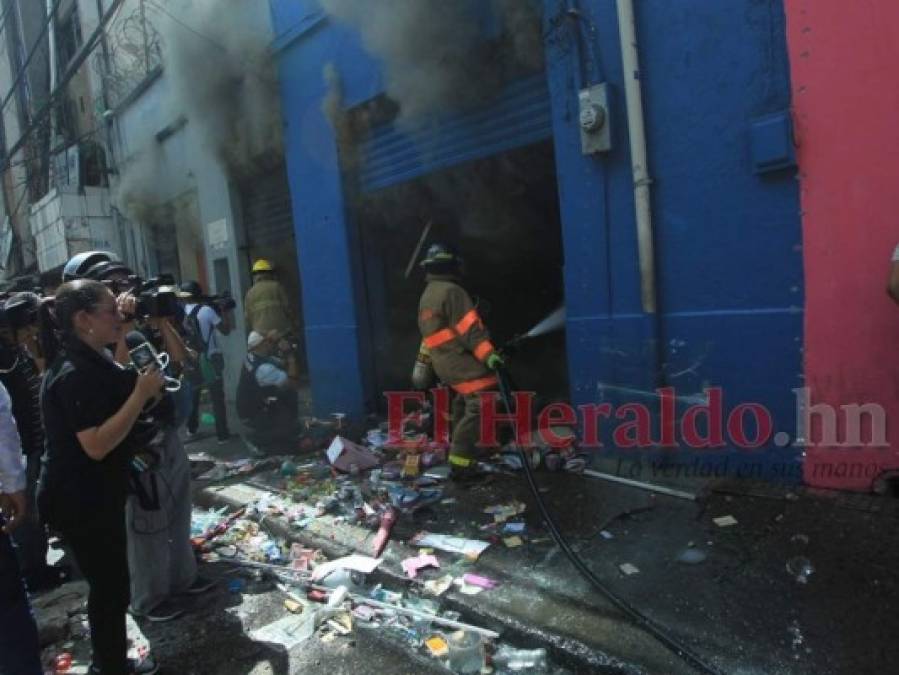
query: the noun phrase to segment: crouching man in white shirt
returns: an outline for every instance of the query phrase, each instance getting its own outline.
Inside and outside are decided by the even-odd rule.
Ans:
[[[295,351],[290,344],[282,340],[278,331],[271,331],[266,336],[254,331],[248,336],[247,357],[243,365],[237,391],[237,409],[240,419],[253,431],[252,440],[260,447],[287,444],[296,438],[298,430],[298,369]]]

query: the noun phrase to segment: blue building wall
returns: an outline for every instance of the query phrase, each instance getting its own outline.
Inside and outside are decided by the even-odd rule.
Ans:
[[[654,390],[661,385],[677,387],[679,412],[700,399],[705,386],[723,387],[726,408],[742,402],[760,402],[772,411],[776,429],[792,433],[795,424],[792,388],[801,386],[802,274],[798,187],[792,170],[756,174],[752,152],[754,119],[789,109],[790,97],[783,8],[780,1],[641,0],[636,6],[653,197],[659,314],[647,315],[641,309],[633,194],[616,12],[614,0],[545,0],[545,38],[564,243],[568,349],[572,402],[636,402],[657,406]],[[272,0],[283,91],[289,173],[293,196],[314,396],[319,410],[364,411],[372,400],[366,364],[365,310],[354,269],[355,232],[346,215],[333,131],[322,113],[324,64],[333,63],[341,74],[347,108],[381,93],[383,78],[379,65],[363,49],[357,35],[323,17],[313,0]],[[577,93],[582,86],[608,82],[612,96],[613,151],[585,158],[579,148]],[[783,451],[771,450],[761,456],[781,459]]]

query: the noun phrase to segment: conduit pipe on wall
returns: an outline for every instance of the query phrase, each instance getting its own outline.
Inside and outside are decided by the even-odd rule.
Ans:
[[[655,314],[657,310],[656,280],[650,186],[652,182],[648,170],[647,149],[635,20],[633,0],[617,0],[617,9],[622,63],[623,69],[634,188],[642,305],[646,313]]]

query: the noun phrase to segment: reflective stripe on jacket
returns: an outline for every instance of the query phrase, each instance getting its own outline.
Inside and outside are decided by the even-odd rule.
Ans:
[[[451,277],[440,275],[429,275],[427,285],[422,295],[419,306],[418,324],[425,344],[430,350],[434,369],[440,379],[462,395],[496,387],[496,376],[486,367],[485,362],[494,349],[488,332],[477,312],[468,293]]]

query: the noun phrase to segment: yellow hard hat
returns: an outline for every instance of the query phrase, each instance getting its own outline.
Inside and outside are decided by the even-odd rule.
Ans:
[[[274,267],[272,265],[268,260],[264,259],[258,259],[254,264],[252,270],[253,273],[270,272],[274,271]]]

